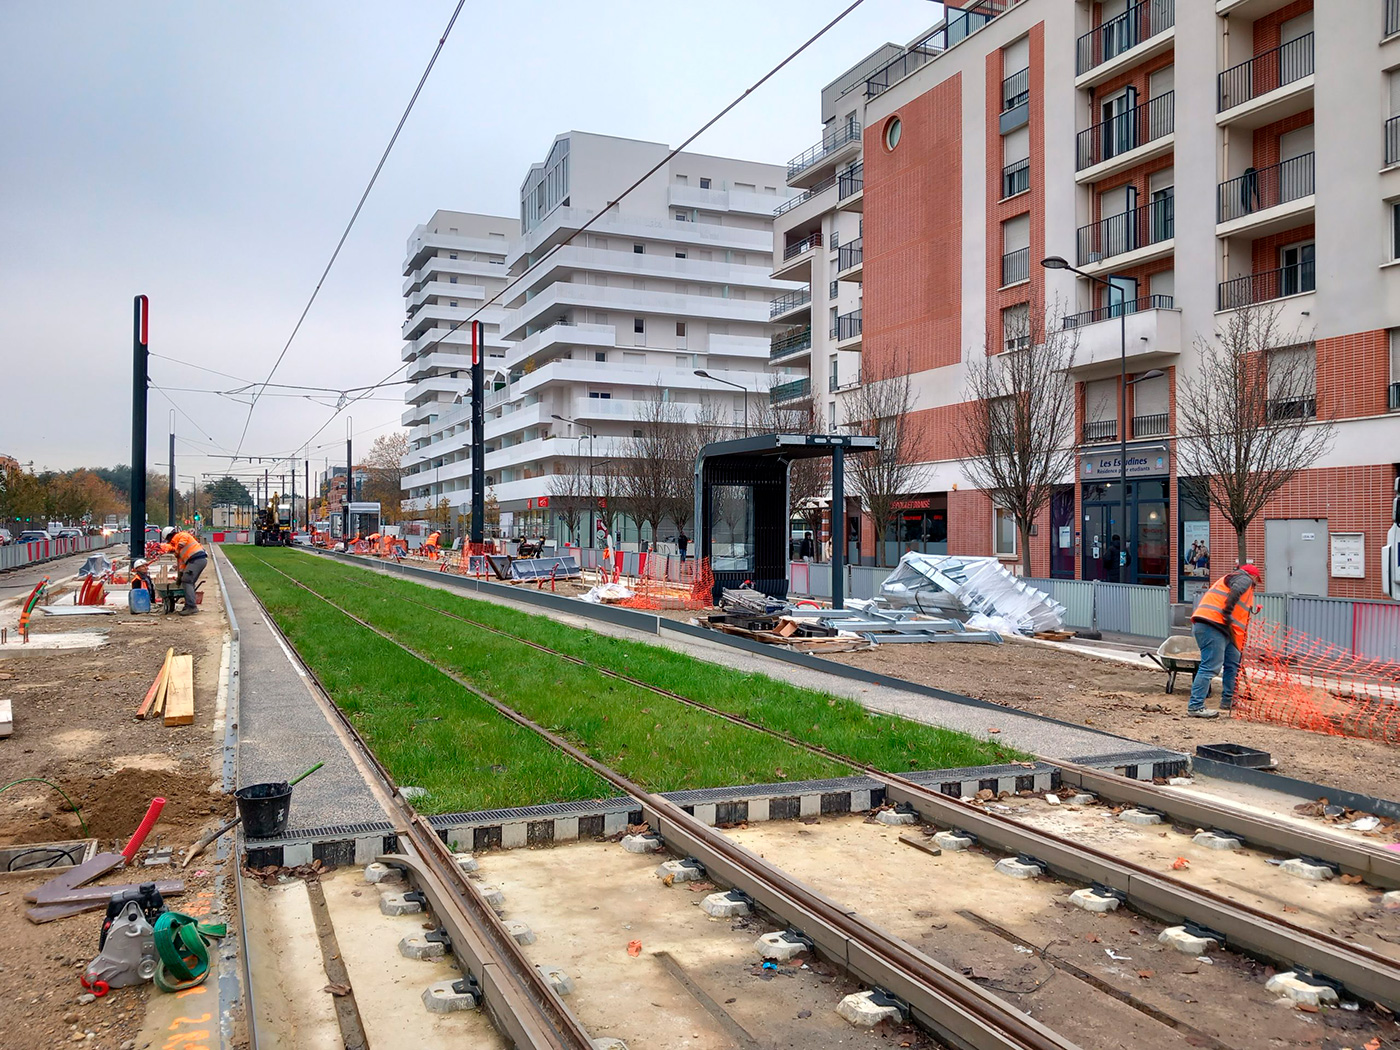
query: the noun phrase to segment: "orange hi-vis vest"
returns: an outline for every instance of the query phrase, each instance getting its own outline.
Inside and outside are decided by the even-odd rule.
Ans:
[[[172,536],[170,542],[162,545],[164,549],[175,553],[179,570],[183,572],[190,560],[198,554],[204,553],[204,549],[192,535],[187,532],[179,531]]]
[[[1203,596],[1192,617],[1193,621],[1206,622],[1224,629],[1228,626],[1236,648],[1244,650],[1253,603],[1254,591],[1253,584],[1240,596],[1230,613],[1228,625],[1225,609],[1230,596],[1229,579],[1235,572],[1231,572],[1217,580]]]

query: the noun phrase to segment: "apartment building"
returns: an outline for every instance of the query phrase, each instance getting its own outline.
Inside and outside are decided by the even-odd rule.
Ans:
[[[1378,598],[1382,545],[1400,453],[1400,63],[1400,2],[1386,0],[1177,0],[988,0],[948,7],[946,20],[844,93],[861,98],[861,275],[868,278],[859,348],[866,372],[899,364],[912,375],[917,412],[927,426],[920,491],[908,493],[906,521],[888,537],[876,537],[853,506],[845,512],[867,559],[882,539],[896,552],[913,540],[931,550],[1018,558],[1016,530],[989,494],[973,488],[958,458],[957,426],[967,397],[966,368],[975,355],[1011,351],[1028,311],[1058,301],[1078,344],[1072,375],[1078,402],[1076,468],[1036,526],[1031,555],[1035,575],[1116,580],[1167,587],[1174,601],[1190,599],[1208,575],[1234,564],[1235,534],[1179,471],[1177,399],[1181,381],[1200,366],[1199,340],[1211,341],[1235,310],[1266,303],[1299,339],[1267,352],[1264,367],[1302,359],[1313,376],[1311,392],[1268,407],[1277,417],[1335,421],[1332,448],[1272,499],[1248,533],[1250,556],[1263,566],[1268,591]],[[1128,516],[1120,521],[1119,438],[1127,433]],[[1126,328],[1127,412],[1118,411],[1123,324]],[[835,149],[850,103],[822,113],[835,119]],[[1038,264],[1059,255],[1088,277]],[[824,249],[812,277],[835,277]],[[1127,546],[1127,565],[1119,569],[1114,537]],[[793,254],[818,259],[814,245]]]
[[[427,511],[446,498],[455,513],[470,509],[471,443],[471,325],[456,327],[507,286],[507,247],[518,236],[518,222],[513,218],[440,210],[410,235],[403,266],[406,319],[403,324],[401,359],[409,363],[402,424],[409,428],[410,450],[404,460],[403,490],[407,509]],[[498,304],[485,308],[476,318],[484,324],[487,376],[501,375],[507,346],[499,334],[504,307]]]
[[[486,398],[487,483],[500,505],[504,530],[590,544],[592,535],[567,536],[549,505],[556,478],[601,476],[608,464],[621,463],[657,389],[683,419],[695,420],[703,405],[736,428],[760,420],[760,402],[798,403],[811,393],[806,359],[771,363],[774,295],[796,287],[771,275],[774,209],[790,195],[782,166],[688,153],[677,154],[618,205],[609,202],[670,152],[663,144],[572,131],[555,138],[544,160],[532,166],[521,187],[520,237],[509,245],[505,261],[511,280],[498,330],[505,349],[500,378]],[[636,524],[623,520],[617,537],[625,544],[639,541]]]

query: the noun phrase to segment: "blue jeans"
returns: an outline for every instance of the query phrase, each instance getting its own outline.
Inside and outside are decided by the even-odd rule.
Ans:
[[[1193,633],[1201,652],[1201,662],[1194,677],[1188,707],[1189,712],[1203,709],[1210,690],[1211,682],[1216,674],[1222,674],[1222,690],[1220,704],[1221,710],[1229,710],[1233,705],[1236,679],[1241,660],[1241,654],[1228,633],[1215,625],[1195,621],[1193,625]]]

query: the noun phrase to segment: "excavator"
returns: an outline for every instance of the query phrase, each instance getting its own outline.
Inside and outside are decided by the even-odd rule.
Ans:
[[[254,541],[256,546],[292,546],[292,503],[281,500],[279,494],[274,493],[266,506],[259,511],[254,530]]]

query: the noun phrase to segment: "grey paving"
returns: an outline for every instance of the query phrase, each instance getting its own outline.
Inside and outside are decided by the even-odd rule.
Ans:
[[[268,624],[244,582],[220,553],[219,566],[238,623],[240,648],[238,754],[238,786],[290,779],[321,760],[325,767],[293,788],[289,831],[356,823],[381,822],[388,819],[301,672]]]

